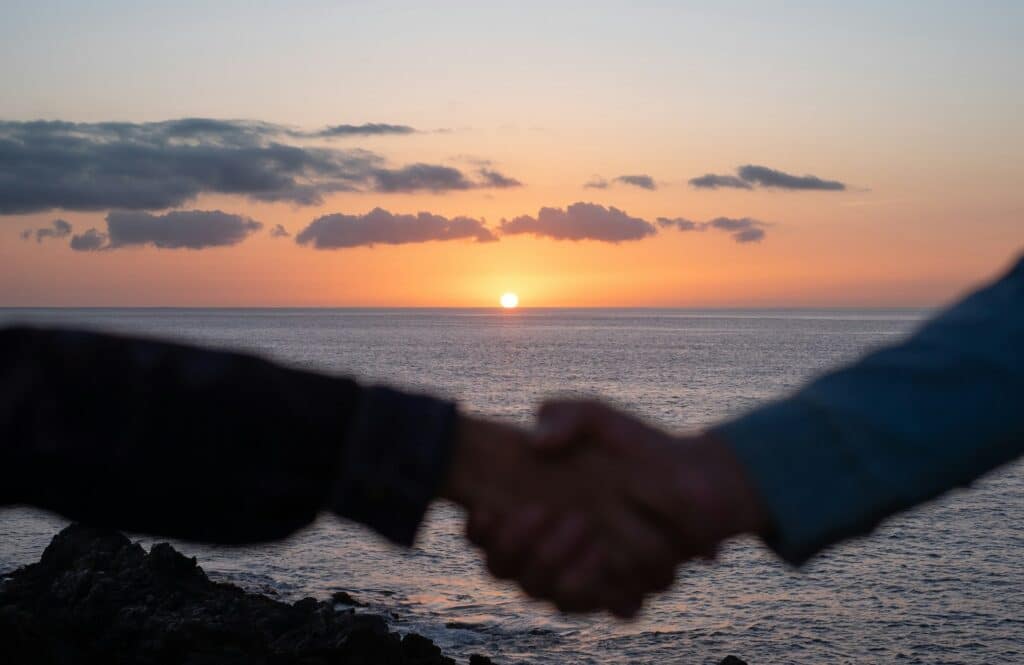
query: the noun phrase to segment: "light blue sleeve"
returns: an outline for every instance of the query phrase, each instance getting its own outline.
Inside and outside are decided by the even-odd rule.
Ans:
[[[882,519],[974,479],[1024,453],[1024,264],[1023,260],[1003,278],[964,299],[928,323],[903,343],[873,352],[852,365],[819,378],[791,396],[713,429],[728,442],[747,468],[775,523],[767,544],[786,560],[798,565],[829,544],[870,531]]]

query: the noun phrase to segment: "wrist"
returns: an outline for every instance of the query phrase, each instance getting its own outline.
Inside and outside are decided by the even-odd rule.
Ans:
[[[450,466],[440,492],[440,496],[464,506],[471,502],[473,470],[478,453],[477,449],[480,438],[477,434],[480,424],[476,419],[459,413],[456,423]]]
[[[691,492],[690,500],[707,522],[715,540],[721,540],[741,534],[764,535],[770,531],[770,519],[762,501],[745,468],[726,442],[716,435],[705,433],[684,439],[681,471],[685,479],[684,484]]]
[[[515,465],[514,457],[518,448],[514,438],[520,435],[519,430],[497,422],[461,414],[457,416],[451,463],[439,496],[466,507],[470,507],[487,499],[487,495],[494,492],[499,479],[495,475],[511,472]]]

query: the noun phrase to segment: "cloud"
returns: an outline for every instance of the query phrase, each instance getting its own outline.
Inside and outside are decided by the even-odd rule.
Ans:
[[[409,126],[380,123],[366,123],[359,125],[343,124],[330,126],[316,132],[304,133],[298,132],[297,135],[324,138],[331,138],[351,136],[394,135],[402,135],[416,133],[415,129]]]
[[[457,169],[428,163],[392,168],[381,155],[361,149],[339,149],[286,143],[298,134],[283,126],[256,121],[188,118],[154,123],[82,123],[37,121],[29,122],[0,121],[0,214],[20,214],[55,209],[82,210],[157,210],[178,207],[204,193],[242,195],[255,200],[309,205],[321,203],[325,194],[341,191],[366,192],[427,191],[440,192],[473,188],[510,186],[511,178],[486,176],[474,182]]]
[[[769,224],[752,218],[735,218],[719,217],[703,222],[697,222],[683,218],[670,218],[660,217],[657,221],[662,228],[674,228],[680,231],[695,231],[702,232],[710,229],[723,231],[731,234],[734,240],[738,243],[760,242],[765,236],[765,228]]]
[[[615,181],[626,184],[649,190],[655,190],[657,187],[655,182],[651,176],[643,174],[638,174],[636,175],[622,175],[615,178]]]
[[[34,230],[29,229],[22,232],[21,237],[26,240],[34,236],[37,242],[41,243],[44,239],[51,238],[62,238],[71,235],[72,231],[72,225],[68,222],[62,219],[54,219],[49,227],[38,228]]]
[[[284,237],[290,237],[291,234],[285,228],[282,224],[276,224],[270,231],[270,235],[275,238]]]
[[[393,245],[462,239],[473,239],[479,242],[490,242],[498,240],[485,225],[483,220],[466,217],[449,218],[425,212],[415,214],[394,214],[378,207],[367,213],[362,215],[351,215],[338,213],[319,217],[296,235],[296,243],[303,245],[310,245],[317,249],[337,249],[359,247],[370,247],[377,244]]]
[[[706,230],[706,226],[702,223],[696,222],[683,218],[671,218],[659,217],[657,220],[658,225],[663,228],[671,227],[681,231],[702,231]]]
[[[752,185],[738,177],[730,175],[718,175],[709,173],[702,176],[693,178],[689,180],[689,184],[694,187],[698,188],[717,189],[721,187],[747,189],[752,189]]]
[[[758,228],[751,228],[735,232],[733,236],[737,243],[760,242],[765,236],[765,230]]]
[[[757,242],[763,239],[765,235],[764,228],[767,224],[758,220],[746,217],[742,218],[735,218],[719,217],[711,220],[707,223],[709,227],[731,233],[737,243]]]
[[[236,245],[263,227],[261,223],[243,216],[225,213],[218,210],[210,211],[175,211],[160,215],[136,211],[115,211],[106,215],[107,233],[103,234],[93,229],[72,238],[71,248],[81,250],[116,249],[127,247],[151,245],[163,249],[201,249]],[[101,238],[106,241],[99,245]]]
[[[481,168],[478,172],[481,177],[480,181],[472,181],[458,169],[451,167],[421,163],[417,163],[398,169],[379,169],[373,173],[375,191],[387,193],[406,193],[424,191],[435,193],[478,188],[508,188],[521,186],[522,182],[487,168]]]
[[[825,180],[813,175],[797,176],[763,166],[745,165],[738,168],[736,176],[730,175],[708,174],[688,180],[690,185],[697,188],[716,189],[723,187],[729,188],[752,189],[755,185],[761,187],[794,190],[845,191],[847,186],[842,182]]]
[[[495,188],[511,188],[523,186],[519,180],[504,175],[497,171],[487,168],[480,168],[479,173],[482,179],[483,186]]]
[[[812,175],[796,176],[762,166],[746,165],[741,167],[736,171],[743,180],[765,187],[800,190],[844,191],[847,186],[842,182],[824,180]]]
[[[618,209],[585,202],[577,202],[564,209],[547,207],[541,208],[536,217],[522,216],[507,220],[503,219],[499,227],[502,234],[530,234],[562,240],[594,240],[613,243],[641,239],[657,232],[656,227],[648,221],[630,216]]]
[[[72,237],[70,243],[71,249],[77,251],[97,251],[108,248],[108,236],[94,228],[90,228],[84,234],[77,234]]]
[[[616,177],[610,181],[602,177],[596,176],[589,181],[582,186],[589,189],[608,189],[612,183],[625,184],[649,190],[657,190],[657,184],[651,176],[643,174],[636,174],[632,175],[623,175]]]
[[[418,163],[398,169],[390,170],[381,169],[375,172],[374,177],[377,191],[386,192],[405,192],[426,191],[437,192],[442,191],[471,189],[474,185],[464,175],[460,170],[450,167]]]

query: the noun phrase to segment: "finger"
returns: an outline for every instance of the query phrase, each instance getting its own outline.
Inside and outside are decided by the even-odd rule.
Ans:
[[[572,513],[567,515],[556,524],[536,547],[530,564],[547,570],[556,569],[572,559],[575,554],[586,542],[592,531],[589,519],[582,514]]]
[[[609,608],[612,614],[618,618],[629,620],[634,619],[641,609],[643,604],[643,596],[635,595],[623,597],[618,600]]]
[[[603,607],[601,599],[608,594],[607,584],[605,547],[589,543],[579,554],[577,559],[565,567],[561,575],[555,580],[553,599],[560,610],[568,612],[579,612],[592,611]]]
[[[715,544],[704,550],[698,558],[709,563],[716,562],[718,558],[720,548],[719,544]]]
[[[629,570],[627,566],[627,574],[618,574],[610,564],[615,557],[609,552],[605,575],[605,580],[600,601],[601,606],[618,618],[628,619],[635,616],[643,602],[644,593],[636,589],[628,574]]]
[[[585,438],[606,435],[613,430],[616,424],[625,417],[614,409],[596,400],[552,400],[542,404],[538,413],[538,424],[537,433],[533,439],[533,445],[536,449],[552,451],[568,448]]]
[[[531,441],[532,446],[538,450],[551,452],[569,448],[581,438],[587,431],[586,415],[583,410],[581,401],[550,401],[543,403],[538,412],[538,425]]]
[[[478,546],[483,547],[490,541],[496,529],[500,528],[498,516],[490,510],[486,508],[480,508],[470,512],[466,525],[466,536],[469,541]]]
[[[605,592],[600,601],[601,605],[606,608],[614,615],[620,618],[631,618],[639,611],[646,596],[651,593],[665,590],[671,585],[675,578],[674,570],[667,567],[660,567],[657,574],[645,569],[642,577],[636,577],[635,569],[624,575],[619,575],[609,571]]]
[[[485,548],[488,568],[492,575],[499,578],[517,578],[527,560],[526,553],[536,539],[543,531],[550,518],[548,511],[539,506],[526,506],[520,510],[508,514],[500,527],[494,531]]]
[[[616,578],[622,580],[625,587],[640,593],[661,590],[670,586],[674,578],[674,570],[679,556],[673,538],[639,516],[622,508],[612,508],[608,527],[611,533],[613,550],[610,555],[609,567]]]
[[[522,586],[531,595],[537,597],[550,597],[552,590],[552,583],[557,577],[564,566],[570,564],[577,555],[587,544],[593,530],[588,519],[580,514],[574,513],[565,516],[552,524],[549,529],[537,539],[531,552],[527,552],[526,562],[519,579]]]

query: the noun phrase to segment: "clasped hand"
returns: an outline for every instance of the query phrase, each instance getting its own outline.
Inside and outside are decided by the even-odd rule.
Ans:
[[[515,580],[529,596],[553,602],[560,610],[570,612],[609,611],[620,617],[634,617],[648,595],[671,586],[677,566],[689,560],[714,558],[719,542],[738,533],[763,533],[767,522],[741,466],[723,442],[707,435],[677,437],[650,426],[629,415],[593,401],[562,401],[546,403],[540,411],[537,430],[532,433],[492,421],[463,416],[445,495],[468,509],[468,538],[484,550],[489,570],[497,577]]]

